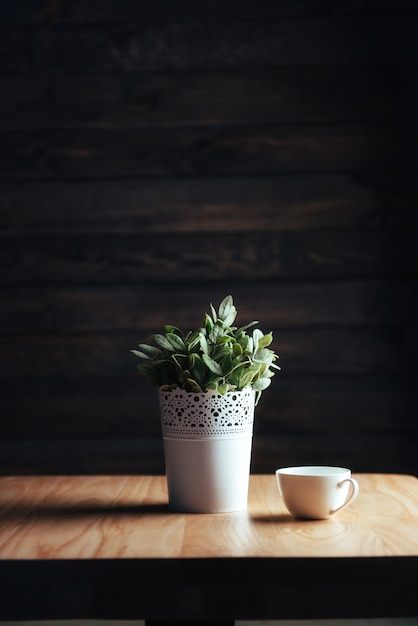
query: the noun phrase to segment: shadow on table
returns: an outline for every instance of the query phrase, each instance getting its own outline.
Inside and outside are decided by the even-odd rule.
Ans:
[[[152,515],[167,514],[171,513],[167,503],[148,503],[141,504],[129,503],[125,504],[121,503],[115,505],[90,500],[89,501],[72,504],[60,502],[43,503],[38,505],[33,503],[21,504],[6,504],[2,503],[0,510],[0,521],[7,521],[31,518],[36,519],[59,518],[72,518],[93,516],[107,514],[114,516],[143,515]]]
[[[264,514],[256,515],[249,514],[251,521],[259,523],[288,523],[292,521],[299,521],[289,513],[283,513],[285,514],[269,515],[262,515]]]

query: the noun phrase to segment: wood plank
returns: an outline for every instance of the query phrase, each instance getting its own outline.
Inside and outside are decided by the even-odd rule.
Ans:
[[[87,23],[108,24],[113,22],[132,23],[157,20],[159,22],[169,21],[184,22],[198,20],[280,18],[333,15],[343,16],[352,15],[371,14],[415,13],[414,8],[409,0],[399,0],[395,5],[389,0],[368,0],[367,4],[359,2],[348,3],[343,0],[335,0],[331,3],[326,0],[282,0],[278,3],[273,0],[260,0],[256,3],[246,0],[224,0],[217,2],[210,0],[201,0],[197,3],[191,3],[187,0],[161,0],[157,3],[139,3],[135,0],[109,0],[98,5],[92,0],[74,0],[67,4],[45,1],[21,0],[17,3],[5,3],[1,5],[0,14],[2,26],[47,26],[52,23],[67,24],[83,24]]]
[[[0,333],[59,332],[63,333],[129,330],[145,337],[152,329],[159,333],[169,321],[187,331],[203,323],[204,312],[209,310],[210,301],[217,306],[227,294],[228,286],[184,283],[177,286],[175,292],[170,291],[168,300],[166,287],[145,282],[131,286],[53,286],[3,287],[0,303]],[[252,285],[250,297],[246,282],[234,285],[233,296],[238,309],[237,324],[242,325],[254,319],[260,320],[260,327],[266,332],[270,328],[361,325],[396,325],[415,324],[417,317],[414,280],[372,281],[345,281],[338,279],[324,282],[301,282]]]
[[[164,461],[162,439],[141,437],[130,439],[106,440],[101,439],[93,440],[77,439],[36,441],[26,440],[15,442],[4,440],[0,442],[0,475],[15,474],[89,474],[93,473],[104,474],[108,473],[115,474],[164,474]]]
[[[368,62],[395,62],[417,59],[416,20],[414,15],[396,13],[389,16],[381,15],[348,16],[343,19],[339,16],[284,20],[274,19],[196,21],[188,23],[171,22],[128,23],[112,25],[83,24],[79,26],[54,25],[50,28],[31,28],[3,32],[0,64],[11,72],[32,72],[73,73],[77,72],[150,71],[184,71],[201,69],[260,68],[294,65],[338,64]],[[23,40],[19,55],[10,56],[8,46],[16,46],[16,37]]]
[[[418,474],[417,458],[418,454],[415,433],[404,433],[396,436],[392,433],[371,433],[360,432],[352,434],[310,434],[304,437],[300,433],[284,434],[264,438],[254,437],[251,470],[253,474],[266,473],[272,474],[279,467],[309,464],[325,464],[349,467],[355,471]],[[55,474],[164,474],[164,458],[161,438],[131,438],[127,439],[91,440],[78,439],[34,441],[0,441],[0,475]]]
[[[271,435],[263,438],[255,437],[253,444],[253,473],[274,472],[276,468],[297,465],[330,465],[348,467],[356,471],[365,471],[410,473],[414,476],[418,475],[418,449],[416,432],[404,433],[375,433],[371,434],[365,431],[354,433],[337,434],[333,433],[313,433],[304,437],[300,433],[282,434],[275,437]]]
[[[110,282],[127,283],[149,281],[160,283],[182,283],[186,276],[188,281],[207,281],[254,279],[263,280],[335,277],[344,278],[415,277],[417,263],[416,236],[413,230],[379,231],[325,231],[244,232],[237,235],[229,233],[154,234],[139,238],[136,234],[59,235],[17,236],[1,237],[0,262],[0,282],[5,285],[61,283],[89,283],[102,284]]]
[[[155,73],[137,73],[106,75],[60,75],[0,76],[0,90],[4,95],[0,101],[0,129],[8,131],[15,130],[102,128],[139,128],[149,126],[208,125],[311,123],[337,123],[353,121],[395,121],[416,118],[418,99],[417,83],[412,78],[416,71],[416,64],[406,63],[392,66],[372,64],[337,66],[289,67],[260,71],[249,70],[221,72]],[[389,81],[393,88],[388,88]]]
[[[17,234],[126,233],[232,231],[322,229],[385,228],[418,227],[418,212],[414,210],[418,200],[418,180],[407,171],[387,171],[350,174],[307,174],[255,177],[202,178],[145,180],[115,180],[56,182],[0,182],[0,221],[3,234]]]
[[[30,441],[78,439],[104,439],[157,437],[161,436],[157,390],[149,385],[142,375],[122,379],[110,379],[84,378],[75,380],[51,377],[40,381],[34,378],[6,379],[1,396],[0,439],[12,441]],[[297,376],[284,372],[274,379],[271,386],[263,395],[256,409],[254,435],[256,439],[299,433],[302,438],[320,434],[381,433],[408,433],[418,439],[418,425],[411,405],[415,385],[413,376],[388,376],[384,373],[373,376]]]
[[[263,395],[256,409],[254,436],[264,438],[300,433],[302,437],[309,437],[311,433],[319,439],[322,434],[347,435],[359,433],[382,433],[399,435],[407,433],[418,442],[418,426],[411,403],[414,396],[414,387],[413,378],[409,376],[388,376],[384,373],[364,377],[346,376],[316,376],[312,373],[307,376],[297,376],[284,372],[274,379],[271,386]]]
[[[113,379],[81,378],[76,381],[63,378],[59,379],[52,377],[39,381],[30,378],[14,380],[9,379],[2,387],[0,430],[0,438],[5,440],[28,441],[79,439],[87,440],[98,439],[161,437],[157,390],[149,385],[140,374],[122,379]]]
[[[410,374],[416,371],[416,339],[413,328],[384,328],[344,327],[342,328],[293,329],[273,328],[274,348],[280,356],[282,369],[293,374],[347,374],[366,375],[377,374],[383,371],[393,374]],[[82,334],[59,335],[55,334],[35,335],[29,334],[1,336],[0,341],[3,356],[0,366],[0,374],[4,377],[32,377],[42,380],[49,377],[64,377],[75,381],[86,376],[110,378],[132,375],[136,371],[137,360],[129,351],[145,338],[131,331],[124,333]]]
[[[396,124],[275,126],[191,127],[160,128],[157,134],[154,128],[123,130],[100,130],[25,132],[2,133],[3,148],[0,156],[1,180],[91,178],[157,176],[206,176],[248,174],[277,174],[295,171],[304,173],[327,171],[339,173],[343,170],[353,170],[413,168],[415,154],[416,124],[400,123]]]
[[[318,524],[318,520],[293,520],[280,497],[274,475],[270,474],[262,476],[251,476],[248,494],[248,512],[234,515],[193,515],[185,513],[174,514],[168,508],[167,484],[164,477],[105,476],[43,477],[35,476],[27,478],[7,477],[0,479],[0,498],[2,514],[0,541],[0,560],[56,561],[114,561],[135,560],[138,567],[141,562],[160,563],[162,572],[166,561],[203,559],[216,560],[221,570],[223,560],[276,558],[281,561],[297,557],[309,562],[316,558],[343,558],[414,557],[418,551],[418,538],[414,532],[418,516],[417,494],[418,482],[413,476],[356,475],[359,485],[358,499],[351,507],[337,516],[341,523]]]

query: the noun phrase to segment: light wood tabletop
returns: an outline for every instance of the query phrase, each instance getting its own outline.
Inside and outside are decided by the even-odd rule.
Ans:
[[[296,520],[287,511],[278,490],[274,475],[252,475],[250,481],[248,509],[232,513],[212,514],[183,514],[169,511],[165,476],[21,476],[0,478],[0,619],[16,619],[92,617],[205,619],[223,616],[244,619],[364,616],[379,617],[418,615],[418,602],[410,580],[418,580],[418,479],[409,475],[356,474],[360,489],[357,499],[332,519],[318,521]]]

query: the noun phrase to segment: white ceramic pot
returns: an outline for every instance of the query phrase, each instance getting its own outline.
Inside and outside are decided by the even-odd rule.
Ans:
[[[254,414],[255,393],[250,387],[241,391],[228,393],[223,396],[215,392],[190,393],[180,389],[159,392],[161,420],[170,508],[177,511],[203,513],[228,512],[247,508]]]

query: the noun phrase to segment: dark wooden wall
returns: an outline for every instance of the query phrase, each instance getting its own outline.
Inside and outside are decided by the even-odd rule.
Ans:
[[[412,2],[320,0],[197,1],[79,0],[25,0],[0,3],[0,270],[1,292],[0,319],[1,361],[0,472],[164,472],[156,393],[136,373],[137,360],[128,351],[169,322],[187,328],[199,325],[210,302],[216,304],[230,292],[234,297],[242,324],[258,318],[262,331],[273,331],[283,371],[264,394],[257,410],[252,471],[269,472],[285,464],[327,463],[348,465],[356,471],[418,472],[416,392],[418,345],[416,294],[418,206],[417,147],[417,21]]]

